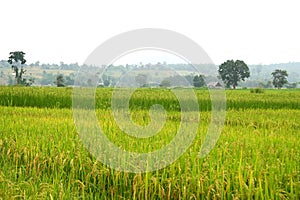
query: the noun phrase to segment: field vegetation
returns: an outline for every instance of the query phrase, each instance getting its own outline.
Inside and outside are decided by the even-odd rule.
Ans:
[[[190,148],[176,161],[167,167],[153,172],[141,173],[134,173],[122,172],[110,168],[95,159],[82,144],[74,123],[72,112],[72,88],[32,87],[0,87],[0,199],[300,199],[300,193],[300,90],[266,90],[262,93],[252,93],[248,90],[226,90],[227,102],[227,108],[225,124],[217,144],[207,157],[201,159],[198,154],[210,121],[211,103],[208,91],[203,89],[195,90],[200,106],[200,122],[196,138]],[[157,135],[151,138],[142,140],[127,136],[120,130],[114,121],[110,108],[110,101],[113,89],[109,88],[97,88],[96,93],[96,113],[100,125],[109,139],[125,150],[143,152],[161,148],[165,145],[174,137],[180,123],[180,105],[170,89],[139,89],[133,94],[130,104],[132,118],[137,124],[146,125],[149,121],[149,109],[154,103],[163,105],[167,113],[167,120],[165,125]]]

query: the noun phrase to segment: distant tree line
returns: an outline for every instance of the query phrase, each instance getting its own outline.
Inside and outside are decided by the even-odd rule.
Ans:
[[[85,65],[79,66],[78,63],[70,64],[65,64],[64,62],[60,62],[60,64],[42,64],[38,61],[29,65],[26,64],[25,53],[22,51],[15,51],[9,53],[8,61],[0,61],[0,66],[11,67],[13,72],[12,75],[15,77],[8,76],[7,79],[9,85],[15,84],[29,86],[34,83],[42,85],[54,85],[61,87],[74,85],[75,76],[75,72],[81,67],[85,68],[94,67]],[[193,74],[182,76],[178,75],[174,76],[166,77],[158,82],[148,83],[146,74],[140,73],[134,79],[139,87],[150,87],[154,86],[161,87],[170,87],[174,86],[191,87],[207,87],[210,81],[214,80],[209,77],[202,74]],[[223,82],[226,88],[236,89],[237,86],[244,85],[244,81],[250,77],[250,72],[249,68],[245,62],[241,60],[228,60],[219,66],[218,71],[219,77]],[[162,71],[166,69],[166,66],[171,67],[175,70],[188,70],[190,66],[189,64],[168,64],[164,63],[150,64],[129,65],[121,66],[123,65],[116,66],[110,65],[110,71],[104,72],[97,85],[104,87],[115,86],[119,78],[115,74],[124,74],[128,72],[128,70],[137,69],[156,69]],[[270,73],[271,79],[263,81],[259,80],[248,80],[248,85],[253,82],[253,86],[255,85],[262,88],[270,88],[274,87],[279,89],[284,87],[289,88],[296,88],[299,82],[288,82],[288,74],[286,70],[280,69],[278,68]],[[28,66],[41,66],[44,70],[41,76],[34,78],[24,74],[29,70]],[[87,73],[84,78],[85,82],[78,82],[83,86],[90,86],[95,85],[89,77],[91,75]],[[211,66],[200,65],[207,74],[211,74]],[[52,72],[47,73],[47,70],[52,70],[54,69],[58,70],[56,74]],[[0,73],[0,78],[4,78],[6,76],[2,70]],[[261,70],[259,68],[255,68],[254,72],[259,74]],[[74,73],[59,73],[67,71],[73,71]],[[293,77],[298,80],[294,73],[292,73]],[[104,68],[106,66],[100,66]]]
[[[245,79],[250,77],[250,72],[249,68],[245,62],[240,60],[232,61],[234,60],[228,60],[220,65],[218,70],[219,74],[219,75],[225,84],[228,89],[232,86],[234,90],[240,81],[245,81]],[[266,83],[261,82],[260,81],[259,86],[263,88],[271,88],[273,84],[274,88],[280,89],[285,86],[285,87],[290,88],[296,88],[298,83],[299,82],[289,83],[287,79],[288,75],[288,74],[286,70],[278,69],[276,69],[271,73],[272,77],[272,82],[271,80]]]

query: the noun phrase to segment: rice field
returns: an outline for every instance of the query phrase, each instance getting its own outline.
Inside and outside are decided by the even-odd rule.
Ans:
[[[162,169],[145,173],[136,173],[122,172],[108,167],[95,159],[88,151],[82,143],[75,126],[72,111],[72,88],[6,87],[0,87],[0,199],[300,199],[300,90],[266,90],[261,94],[252,93],[248,90],[226,91],[227,101],[227,108],[225,124],[220,137],[215,147],[206,158],[200,158],[198,153],[204,140],[211,116],[211,105],[208,90],[195,90],[200,107],[200,122],[196,138],[188,149],[180,158],[170,165]],[[156,150],[161,148],[170,142],[175,135],[180,123],[180,105],[170,89],[141,89],[135,92],[130,101],[131,117],[134,122],[143,126],[150,122],[149,109],[153,104],[162,104],[166,110],[167,116],[165,125],[157,135],[146,139],[136,139],[123,133],[113,119],[110,101],[113,89],[105,88],[99,88],[96,92],[96,113],[99,124],[108,138],[121,148],[128,151],[145,152]]]

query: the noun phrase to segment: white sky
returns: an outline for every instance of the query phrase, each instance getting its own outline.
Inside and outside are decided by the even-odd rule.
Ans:
[[[230,59],[242,59],[248,64],[263,64],[300,61],[300,2],[296,0],[273,1],[255,0],[246,1],[238,0],[209,0],[205,1],[193,0],[180,1],[172,0],[153,0],[149,1],[139,0],[115,0],[99,1],[85,0],[79,1],[69,0],[0,0],[0,60],[7,59],[10,51],[21,50],[26,52],[27,64],[38,61],[45,63],[58,63],[62,61],[66,63],[77,63],[82,64],[90,53],[104,41],[120,33],[140,28],[160,28],[172,30],[185,35],[198,43],[209,55],[216,65]],[[127,62],[137,62],[133,58]],[[141,60],[144,64],[148,61]]]

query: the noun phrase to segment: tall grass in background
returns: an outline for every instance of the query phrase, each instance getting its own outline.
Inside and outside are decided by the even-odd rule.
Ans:
[[[46,108],[72,108],[72,88],[35,87],[2,87],[0,89],[0,105],[5,106],[31,107]],[[281,91],[273,90],[267,90],[263,93],[250,93],[249,90],[226,90],[227,105],[227,109],[232,109],[236,110],[241,109],[285,109],[283,108],[292,109],[300,109],[300,89],[285,90],[283,88]],[[171,89],[165,89],[155,88],[151,89],[147,88],[140,88],[133,95],[133,97],[130,102],[132,109],[149,109],[153,104],[158,103],[163,105],[167,110],[180,111],[180,106],[176,98]],[[114,90],[113,88],[97,88],[95,92],[96,106],[97,109],[106,109],[110,107],[110,99]],[[204,89],[196,89],[195,92],[198,98],[200,107],[200,111],[210,111],[211,107],[211,103],[209,93],[209,91]]]

